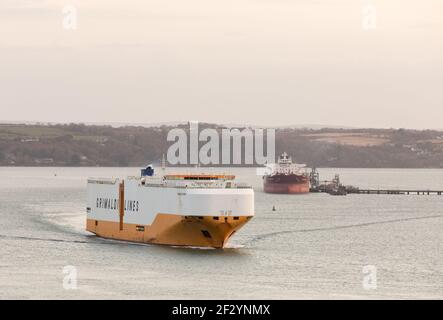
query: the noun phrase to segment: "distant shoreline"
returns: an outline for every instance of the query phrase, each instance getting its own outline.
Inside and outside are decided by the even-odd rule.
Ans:
[[[132,126],[117,127],[79,124],[0,124],[0,166],[5,167],[142,167],[150,163],[160,163],[162,155],[166,154],[172,142],[166,141],[169,131],[178,127],[189,131],[189,125],[181,123],[173,126],[164,124],[150,127]],[[305,163],[308,167],[329,168],[412,168],[434,169],[443,168],[443,131],[431,130],[387,129],[354,129],[332,128],[315,129],[297,128],[276,128],[275,141],[276,155],[286,151],[298,163]],[[220,131],[228,126],[215,124],[201,123],[199,129],[211,128]],[[236,127],[241,130],[246,127]],[[242,167],[255,167],[247,165]]]
[[[0,165],[0,168],[25,168],[23,169],[31,168],[42,169],[46,168],[75,169],[113,169],[111,168],[120,169],[129,169],[140,170],[144,166],[128,166],[124,167],[116,166],[8,166]],[[387,169],[398,170],[443,170],[443,168],[439,167],[420,167],[422,168],[414,167],[316,167],[316,169],[335,169],[339,170],[341,169],[364,170],[383,170]],[[222,169],[228,170],[231,169],[257,169],[263,167],[251,166],[237,166],[225,167],[221,166],[217,167],[211,166],[209,167],[201,166],[197,168],[193,167],[180,166],[169,166],[166,168],[172,169],[176,169],[180,170],[185,169],[198,169],[202,170],[207,169],[215,169],[213,170]],[[305,167],[309,172],[312,168],[310,167]],[[160,167],[161,166],[153,167],[159,171]]]

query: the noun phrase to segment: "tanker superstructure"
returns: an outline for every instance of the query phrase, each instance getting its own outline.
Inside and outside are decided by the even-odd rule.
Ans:
[[[283,153],[279,158],[277,164],[268,164],[266,168],[266,173],[263,177],[263,181],[264,191],[267,193],[294,194],[299,194],[308,193],[310,187],[308,175],[305,171],[305,165],[293,163],[291,157],[287,153]]]
[[[235,176],[222,174],[162,174],[158,176],[154,175],[153,169],[149,167],[142,171],[142,177],[129,177],[125,180],[117,179],[88,179],[87,230],[101,237],[129,241],[169,245],[223,248],[230,237],[254,216],[254,191],[249,185],[235,182]]]

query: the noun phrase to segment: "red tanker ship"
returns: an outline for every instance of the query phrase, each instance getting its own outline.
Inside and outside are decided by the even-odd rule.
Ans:
[[[277,164],[272,164],[267,166],[267,173],[263,176],[264,186],[264,192],[269,193],[292,194],[299,194],[308,193],[310,188],[309,179],[307,173],[302,169],[306,166],[294,163],[285,151],[279,158]]]

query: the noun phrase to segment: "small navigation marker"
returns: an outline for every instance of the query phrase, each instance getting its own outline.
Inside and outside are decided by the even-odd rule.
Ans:
[[[272,211],[276,211],[275,205],[274,207],[273,205]]]

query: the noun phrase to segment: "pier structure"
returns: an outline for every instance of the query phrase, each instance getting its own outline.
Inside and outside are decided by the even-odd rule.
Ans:
[[[403,195],[441,195],[443,194],[443,190],[413,189],[365,189],[353,188],[349,190],[348,189],[348,193],[361,194],[382,194]]]
[[[332,181],[321,181],[318,171],[314,168],[313,168],[310,175],[310,192],[320,192],[327,193],[333,195],[360,194],[373,194],[396,195],[443,195],[443,190],[429,189],[421,189],[417,188],[411,189],[404,189],[372,188],[367,188],[363,189],[355,186],[345,185],[341,184],[340,178],[337,173]]]

